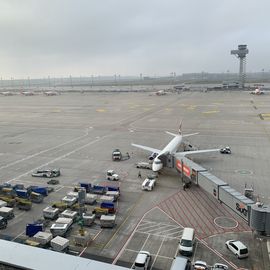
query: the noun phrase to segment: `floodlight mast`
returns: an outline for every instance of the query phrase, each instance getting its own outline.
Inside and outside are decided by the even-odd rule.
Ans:
[[[240,62],[239,73],[239,84],[240,88],[244,88],[245,84],[246,76],[246,56],[248,53],[247,45],[238,45],[238,50],[231,50],[231,53],[232,55],[236,55],[237,59],[238,57]]]

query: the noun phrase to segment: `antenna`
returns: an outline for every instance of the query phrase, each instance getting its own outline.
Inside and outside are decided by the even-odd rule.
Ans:
[[[246,77],[246,56],[248,53],[247,45],[238,45],[238,50],[231,50],[231,54],[236,56],[240,60],[239,77],[240,88],[244,88],[245,81]]]

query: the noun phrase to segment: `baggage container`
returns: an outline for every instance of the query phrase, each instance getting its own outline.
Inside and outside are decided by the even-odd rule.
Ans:
[[[48,189],[47,187],[31,186],[27,188],[29,189],[29,190],[34,192],[39,193],[44,196],[48,196]]]
[[[102,214],[103,215],[107,215],[109,213],[109,209],[105,208],[95,207],[93,211],[92,210],[92,214],[95,214],[97,218],[100,218]]]
[[[114,215],[101,215],[100,220],[101,228],[113,228],[115,224],[116,216]]]
[[[114,199],[114,197],[112,196],[108,196],[105,195],[101,196],[98,200],[98,201],[100,204],[103,203],[113,203]]]
[[[64,210],[66,211],[64,211],[58,215],[60,216],[58,217],[69,218],[73,220],[75,220],[78,214],[76,211]]]
[[[87,193],[91,192],[92,187],[91,183],[79,183],[81,188],[84,188],[85,189]]]
[[[36,203],[40,203],[43,202],[44,196],[42,194],[34,192],[31,192],[29,198],[32,202]]]
[[[67,195],[68,196],[78,198],[78,192],[74,192],[70,191],[72,192],[68,192]]]
[[[77,198],[72,196],[65,196],[62,200],[62,202],[66,203],[69,207],[73,205],[77,202]]]
[[[86,213],[83,213],[83,221],[85,226],[90,226],[94,223],[96,216],[95,214],[90,215]]]
[[[95,204],[97,199],[97,195],[95,194],[86,194],[85,200],[85,204],[90,204],[91,205]]]
[[[68,248],[69,244],[69,240],[65,238],[58,236],[57,236],[51,240],[50,243],[51,246],[53,250],[60,252],[61,252]]]
[[[94,185],[92,191],[93,193],[98,194],[104,194],[106,191],[106,187],[97,185]]]
[[[55,221],[55,223],[60,224],[67,224],[69,228],[72,224],[73,222],[73,219],[70,218],[60,217]]]
[[[44,209],[43,210],[43,217],[48,219],[52,219],[52,220],[57,218],[60,212],[61,211],[57,208],[54,208],[50,206],[49,206]]]
[[[69,228],[68,224],[54,223],[56,224],[52,224],[50,228],[50,232],[51,232],[53,236],[64,236],[68,230]]]
[[[66,203],[62,202],[54,202],[52,205],[53,208],[57,208],[61,211],[64,211],[68,207]]]
[[[2,189],[0,193],[5,196],[7,196],[13,198],[16,196],[16,192],[12,189],[14,188],[9,187],[6,187],[2,188]]]
[[[50,242],[50,239],[51,241],[53,237],[51,233],[40,231],[38,232],[33,236],[33,240],[36,242],[40,243],[43,247],[44,246]]]
[[[2,200],[0,200],[0,209],[2,207],[6,207],[7,206],[7,202],[6,202]]]
[[[20,210],[25,210],[27,211],[31,209],[32,207],[32,202],[27,199],[23,199],[19,198],[18,200],[17,198],[17,205]]]
[[[30,237],[34,236],[37,232],[42,231],[43,231],[43,224],[27,224],[26,227],[26,235]]]
[[[106,194],[106,196],[112,196],[114,199],[114,201],[117,201],[119,197],[120,196],[119,191],[107,191]]]
[[[16,203],[16,200],[13,198],[5,196],[0,196],[0,200],[5,201],[7,203],[7,207],[14,207]]]
[[[109,210],[108,211],[108,212],[113,214],[113,212],[114,214],[116,210],[114,204],[115,203],[108,203],[102,202],[104,203],[101,203],[100,207],[104,209],[104,208]]]
[[[107,191],[118,191],[119,193],[119,197],[120,195],[120,187],[108,186],[107,187]]]
[[[16,189],[16,195],[20,198],[22,198],[27,199],[29,196],[29,194],[27,190]]]
[[[10,218],[11,220],[14,216],[14,212],[13,208],[7,207],[1,207],[0,210],[0,216],[1,216],[9,220]]]

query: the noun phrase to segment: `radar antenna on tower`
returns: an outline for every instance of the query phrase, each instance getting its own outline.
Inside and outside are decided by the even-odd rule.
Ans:
[[[238,45],[238,50],[231,50],[231,54],[236,56],[240,60],[239,77],[240,88],[244,88],[246,77],[246,56],[248,53],[247,45]]]

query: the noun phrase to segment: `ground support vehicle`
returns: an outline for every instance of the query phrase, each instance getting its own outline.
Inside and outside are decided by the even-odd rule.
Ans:
[[[107,173],[107,177],[106,175],[107,179],[107,180],[114,181],[118,181],[119,179],[119,175],[114,172],[114,170],[108,170]]]
[[[27,211],[31,209],[32,207],[32,202],[30,200],[26,199],[18,198],[17,201],[17,207],[21,210],[25,210]]]
[[[226,147],[221,149],[220,148],[220,153],[225,154],[231,154],[231,150],[229,146]]]
[[[43,177],[50,178],[57,177],[61,175],[60,170],[61,169],[48,169],[44,170],[37,170],[36,172],[32,173],[32,176],[35,177]]]
[[[134,265],[132,268],[136,270],[144,270],[148,269],[149,263],[150,265],[151,256],[149,252],[147,251],[140,251],[137,256],[135,260]]]
[[[80,203],[77,203],[73,205],[70,207],[70,210],[75,211],[78,213],[81,211],[82,212],[86,212],[87,211],[87,207],[79,204]]]
[[[142,190],[145,190],[150,191],[154,188],[156,180],[155,177],[151,176],[149,176],[143,181],[142,186]]]
[[[0,229],[5,229],[6,228],[8,223],[6,218],[1,216],[0,217]]]
[[[54,185],[58,185],[59,184],[59,180],[55,179],[49,179],[51,180],[47,181],[47,184]]]
[[[61,211],[57,208],[54,208],[50,206],[49,206],[44,209],[43,210],[43,217],[47,219],[51,219],[52,220],[57,218],[60,212]]]
[[[219,263],[215,263],[211,268],[211,270],[228,270],[228,266],[224,264]]]
[[[152,169],[152,165],[150,163],[146,162],[139,162],[135,164],[136,168],[144,169],[148,169],[151,170]]]
[[[14,212],[13,208],[7,207],[1,207],[0,210],[0,216],[1,216],[9,220],[10,219],[14,218]]]
[[[114,151],[113,149],[112,156],[112,160],[115,161],[121,161],[122,159],[122,154],[120,150],[119,149],[115,149]]]
[[[34,223],[32,224],[27,224],[26,227],[26,235],[30,237],[34,236],[37,233],[41,231],[43,231],[43,224],[39,223]]]
[[[60,252],[62,252],[67,249],[68,249],[69,244],[69,240],[65,238],[58,236],[57,236],[51,240],[50,243],[51,246],[53,250]]]
[[[52,234],[47,232],[40,231],[38,232],[33,236],[33,240],[36,242],[37,242],[43,247],[47,246],[52,239],[53,238]]]
[[[100,218],[102,214],[103,215],[107,215],[109,213],[109,209],[105,208],[95,207],[93,211],[92,210],[92,214],[95,214],[97,218]]]
[[[113,228],[115,225],[116,216],[114,215],[101,215],[100,220],[100,224],[101,228]]]
[[[14,207],[16,203],[16,200],[13,198],[6,196],[0,196],[0,200],[5,201],[7,203],[7,207]]]

